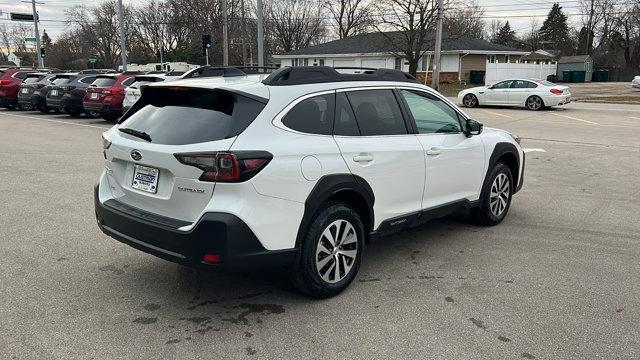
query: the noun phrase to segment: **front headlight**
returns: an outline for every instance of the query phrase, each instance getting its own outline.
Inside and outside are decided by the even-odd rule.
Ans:
[[[515,141],[519,144],[520,144],[521,140],[521,138],[517,135],[510,133],[509,133],[510,135],[514,140]]]

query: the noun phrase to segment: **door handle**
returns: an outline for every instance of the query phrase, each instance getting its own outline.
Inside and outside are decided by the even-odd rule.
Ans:
[[[442,149],[437,147],[433,147],[425,152],[427,153],[425,154],[432,156],[440,155]]]
[[[353,157],[353,161],[358,163],[369,162],[373,161],[373,156],[370,154],[360,154]]]

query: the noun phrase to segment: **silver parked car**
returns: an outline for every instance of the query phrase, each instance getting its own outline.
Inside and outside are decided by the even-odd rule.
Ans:
[[[640,89],[640,76],[635,76],[635,77],[632,81],[632,87]]]

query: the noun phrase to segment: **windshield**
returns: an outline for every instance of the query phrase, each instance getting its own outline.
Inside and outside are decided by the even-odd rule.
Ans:
[[[147,88],[142,97],[132,108],[133,113],[120,126],[148,134],[155,144],[181,145],[206,142],[224,139],[236,136],[246,129],[264,108],[265,104],[253,99],[227,91],[219,90],[176,88]]]
[[[66,77],[58,77],[51,83],[54,85],[61,85],[65,84],[69,82],[70,78]]]
[[[31,77],[32,76],[28,77],[23,81],[23,84],[30,84],[38,82],[40,80],[40,76],[35,76]]]
[[[113,85],[116,81],[115,78],[107,77],[100,77],[98,78],[91,84],[97,87],[109,87]]]

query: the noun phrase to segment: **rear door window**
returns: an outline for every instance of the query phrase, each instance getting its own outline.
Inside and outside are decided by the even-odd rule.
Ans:
[[[248,127],[264,108],[265,103],[229,91],[171,87],[173,88],[147,88],[142,97],[126,115],[123,122],[118,126],[145,132],[149,135],[152,143],[172,145],[179,145],[208,142],[225,139],[237,136]]]
[[[116,81],[115,78],[107,77],[99,77],[91,84],[94,85],[97,87],[109,87],[113,85]]]
[[[361,135],[366,136],[407,134],[408,133],[400,107],[391,88],[382,90],[372,90],[352,91],[347,93],[348,99],[354,112]]]
[[[296,131],[312,134],[328,135],[332,134],[333,126],[334,98],[334,94],[327,94],[309,98],[302,101],[293,107],[282,120],[282,123],[289,128]]]
[[[355,116],[345,93],[341,92],[336,94],[336,108],[335,112],[334,135],[345,136],[359,136],[360,132],[356,120]]]
[[[134,77],[131,77],[127,79],[123,81],[122,80],[122,85],[125,86],[125,87],[130,85],[135,79]]]

